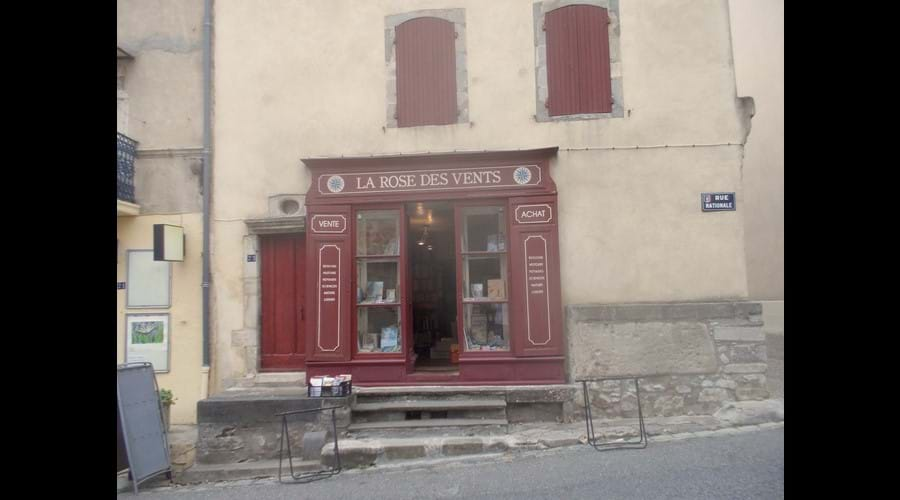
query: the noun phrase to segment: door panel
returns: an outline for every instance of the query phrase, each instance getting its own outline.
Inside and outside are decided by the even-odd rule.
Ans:
[[[305,243],[305,235],[301,234],[261,236],[262,314],[261,357],[261,371],[297,371],[305,368]]]

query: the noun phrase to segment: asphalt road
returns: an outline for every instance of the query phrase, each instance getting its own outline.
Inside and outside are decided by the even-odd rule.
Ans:
[[[698,438],[650,444],[646,449],[597,452],[585,445],[513,456],[489,462],[443,465],[419,470],[389,471],[375,469],[346,471],[335,477],[307,484],[281,485],[271,479],[199,486],[164,488],[139,493],[141,499],[354,499],[386,498],[390,500],[435,498],[496,499],[546,499],[561,500],[587,498],[639,499],[656,498],[715,499],[772,499],[784,497],[784,427],[733,435]],[[121,493],[119,498],[135,496]]]

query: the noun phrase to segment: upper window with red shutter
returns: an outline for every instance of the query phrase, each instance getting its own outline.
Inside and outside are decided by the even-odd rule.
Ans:
[[[577,2],[547,2],[535,5],[537,68],[537,110],[536,117],[538,121],[553,121],[563,119],[586,119],[616,117],[623,117],[621,78],[618,44],[618,2],[611,0],[590,0]]]
[[[388,113],[387,122],[389,127],[409,127],[431,125],[445,125],[468,121],[466,86],[464,30],[464,13],[462,9],[449,9],[437,11],[420,11],[386,17],[386,60],[388,71]]]

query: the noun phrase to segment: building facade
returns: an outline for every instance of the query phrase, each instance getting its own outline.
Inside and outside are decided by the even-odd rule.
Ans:
[[[215,135],[213,226],[213,390],[238,386],[266,371],[302,371],[311,375],[349,373],[358,384],[565,383],[590,374],[637,373],[693,377],[687,400],[698,400],[706,374],[747,373],[757,378],[725,382],[715,400],[764,397],[759,390],[736,393],[742,384],[758,384],[765,353],[727,370],[734,341],[755,353],[760,311],[741,302],[748,297],[741,169],[752,109],[736,93],[727,1],[558,1],[338,1],[328,2],[215,3]],[[703,212],[703,193],[735,193],[738,211]],[[736,339],[715,330],[724,322],[737,329]],[[698,304],[729,304],[719,312]],[[612,305],[630,310],[614,318]],[[660,305],[627,309],[633,303]]]
[[[171,408],[172,424],[196,423],[196,402],[206,397],[206,376],[201,357],[201,247],[202,227],[200,163],[202,144],[202,2],[168,1],[150,3],[137,1],[119,0],[117,4],[117,164],[117,362],[146,361],[153,363],[160,388],[170,389],[177,400]],[[184,258],[179,261],[154,261],[154,228],[157,224],[183,231]]]
[[[117,196],[117,362],[134,359],[135,323],[163,321],[166,370],[158,371],[159,383],[179,397],[172,414],[174,423],[195,422],[197,401],[278,374],[302,383],[317,375],[351,374],[358,385],[415,385],[556,384],[605,375],[640,375],[650,377],[649,414],[711,413],[728,401],[765,398],[766,357],[759,304],[749,303],[743,164],[753,105],[737,91],[727,1],[508,0],[443,2],[436,0],[214,2],[211,94],[214,100],[211,199],[210,367],[203,367],[202,254],[203,2],[164,2],[154,6],[123,0],[118,3],[118,126],[124,160],[134,149],[130,196],[128,160],[120,173],[127,189]],[[149,260],[156,223],[180,227],[185,234],[183,262]],[[631,411],[631,402],[618,387],[602,386],[607,415]],[[732,194],[737,210],[705,211],[706,196]]]
[[[748,291],[751,299],[761,301],[763,305],[766,332],[772,334],[783,334],[784,328],[784,0],[730,0],[729,5],[735,61],[737,88],[739,95],[753,96],[755,111],[752,130],[745,146],[744,166],[746,246],[748,275]]]

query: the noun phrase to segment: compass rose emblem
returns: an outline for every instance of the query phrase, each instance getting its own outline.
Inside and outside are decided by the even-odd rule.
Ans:
[[[532,177],[531,171],[525,166],[516,168],[513,174],[514,180],[517,184],[521,185],[528,184]]]
[[[342,192],[345,186],[345,183],[342,177],[338,175],[332,175],[327,181],[327,187],[330,192],[335,193]]]

